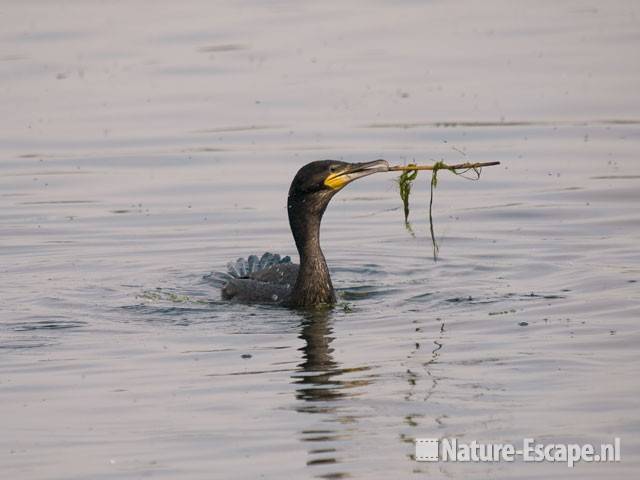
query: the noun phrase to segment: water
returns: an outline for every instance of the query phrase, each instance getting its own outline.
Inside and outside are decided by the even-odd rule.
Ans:
[[[419,3],[167,2],[9,2],[0,9],[0,127],[0,273],[0,421],[0,470],[7,479],[203,478],[632,478],[639,468],[640,212],[638,6],[633,2],[547,2],[516,6],[508,2]],[[361,162],[382,157],[392,161],[502,161],[474,183],[442,173],[435,201],[435,228],[441,245],[439,262],[432,262],[426,213],[428,175],[419,176],[412,198],[413,237],[405,229],[392,175],[375,175],[351,185],[333,200],[323,222],[322,243],[343,302],[332,311],[309,313],[225,303],[202,276],[238,257],[269,250],[295,256],[284,204],[289,181],[303,163],[324,157]],[[416,463],[412,458],[414,437],[521,443],[523,436],[549,442],[603,443],[621,436],[623,462],[612,464],[494,464]]]

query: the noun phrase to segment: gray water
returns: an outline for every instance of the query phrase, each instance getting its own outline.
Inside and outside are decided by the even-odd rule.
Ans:
[[[0,473],[10,479],[445,478],[636,478],[640,464],[640,324],[640,95],[640,10],[636,2],[317,2],[21,2],[0,5],[0,426]],[[433,262],[427,222],[428,175],[419,175],[412,197],[412,235],[405,229],[393,174],[380,174],[352,184],[333,200],[323,222],[322,243],[341,302],[334,310],[313,313],[226,303],[203,277],[235,258],[269,250],[296,257],[286,218],[286,193],[291,178],[303,163],[324,158],[360,161],[384,158],[393,163],[445,161],[502,161],[474,183],[441,171],[433,212],[441,257]],[[527,436],[545,443],[605,443],[621,437],[622,462],[601,464],[449,463],[415,463],[413,441],[417,436],[518,444]]]

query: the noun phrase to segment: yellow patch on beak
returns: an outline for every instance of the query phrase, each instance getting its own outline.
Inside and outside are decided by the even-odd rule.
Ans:
[[[325,186],[333,189],[337,189],[341,188],[351,181],[350,175],[343,173],[331,173],[324,181]]]

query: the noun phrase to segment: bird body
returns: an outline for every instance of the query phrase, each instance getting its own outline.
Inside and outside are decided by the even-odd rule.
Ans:
[[[222,281],[222,298],[247,303],[274,303],[294,308],[307,308],[322,305],[332,305],[337,301],[326,260],[320,246],[320,226],[323,215],[331,199],[336,193],[353,180],[381,171],[388,171],[388,163],[383,160],[354,164],[331,160],[323,160],[309,163],[301,168],[295,176],[290,186],[287,203],[289,223],[300,258],[300,265],[291,263],[289,257],[282,258],[278,255],[266,253],[259,259],[255,256],[230,264],[228,274],[215,276]]]

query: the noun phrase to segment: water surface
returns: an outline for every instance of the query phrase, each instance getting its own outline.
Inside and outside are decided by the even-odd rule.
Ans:
[[[316,5],[287,2],[28,2],[2,6],[0,44],[0,163],[0,359],[0,469],[8,479],[203,478],[632,478],[639,466],[640,215],[640,127],[638,7],[634,2],[546,2],[515,6],[509,2],[325,2]],[[298,167],[321,157],[363,162],[382,157],[392,161],[502,161],[475,183],[441,173],[434,208],[441,258],[434,264],[427,232],[428,175],[419,176],[412,198],[412,235],[405,230],[393,176],[375,175],[349,186],[332,201],[323,222],[322,242],[342,303],[332,311],[306,312],[225,303],[203,276],[235,258],[269,250],[296,257],[286,218],[286,190]],[[416,463],[412,457],[416,436],[519,443],[524,436],[547,442],[602,443],[621,436],[623,461],[616,464],[488,464]]]

